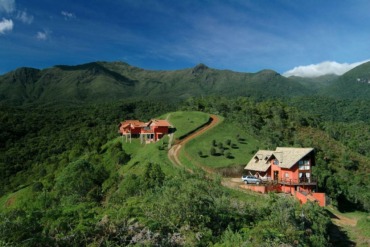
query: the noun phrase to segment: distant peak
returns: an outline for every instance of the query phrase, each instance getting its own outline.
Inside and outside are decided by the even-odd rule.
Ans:
[[[258,73],[273,74],[279,74],[275,71],[270,69],[264,69],[258,72]]]
[[[193,68],[192,73],[193,74],[200,74],[204,72],[205,70],[209,69],[209,67],[202,63],[201,63],[197,65]]]

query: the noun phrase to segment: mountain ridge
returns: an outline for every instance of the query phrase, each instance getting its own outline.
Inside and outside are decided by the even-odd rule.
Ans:
[[[19,68],[0,76],[0,102],[12,105],[21,105],[30,103],[69,102],[85,102],[118,100],[123,98],[138,99],[136,98],[162,99],[168,101],[182,100],[191,97],[210,95],[221,95],[233,97],[240,96],[252,97],[257,99],[295,97],[311,95],[315,94],[350,98],[349,91],[352,95],[357,93],[361,98],[366,98],[369,87],[362,85],[354,85],[352,90],[348,90],[348,84],[345,78],[370,78],[370,63],[361,65],[343,75],[338,77],[333,77],[323,81],[311,79],[287,78],[272,70],[266,69],[255,73],[237,72],[229,70],[213,69],[201,63],[193,67],[179,70],[147,70],[122,62],[113,62],[97,61],[74,66],[62,65],[57,65],[42,70],[25,67]]]

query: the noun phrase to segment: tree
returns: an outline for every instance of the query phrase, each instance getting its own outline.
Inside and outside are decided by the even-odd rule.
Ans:
[[[226,145],[230,146],[231,144],[231,140],[229,139],[227,139],[225,143],[226,143]]]
[[[165,179],[165,175],[161,168],[159,164],[148,163],[145,169],[144,173],[144,177],[143,177],[145,189],[151,189],[162,186]]]
[[[57,178],[55,186],[57,193],[61,196],[74,196],[77,200],[81,201],[85,200],[88,193],[91,190],[96,186],[100,187],[102,183],[108,176],[107,172],[102,168],[93,166],[91,163],[85,160],[78,160],[78,161],[70,163],[61,173]]]
[[[212,146],[216,147],[217,145],[216,139],[215,141],[213,138],[212,142]]]

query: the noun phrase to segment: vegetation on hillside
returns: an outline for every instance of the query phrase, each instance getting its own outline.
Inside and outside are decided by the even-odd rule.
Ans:
[[[227,121],[236,125],[252,134],[254,138],[260,142],[259,148],[273,150],[278,146],[315,147],[317,164],[314,173],[318,177],[320,189],[328,194],[332,199],[335,205],[341,205],[342,209],[357,207],[370,212],[370,193],[366,190],[370,186],[369,167],[370,159],[368,151],[370,136],[368,118],[366,123],[359,121],[348,122],[353,111],[338,110],[343,113],[335,118],[344,122],[323,121],[320,117],[302,111],[278,101],[266,101],[258,103],[245,98],[231,99],[219,97],[211,98],[192,98],[187,101],[184,108],[190,110],[200,110],[223,115]],[[188,148],[194,157],[201,143],[196,143],[195,148]]]
[[[252,152],[258,149],[273,149],[277,146],[310,146],[316,149],[317,166],[315,172],[319,180],[319,185],[332,199],[332,204],[344,211],[355,208],[366,212],[370,210],[369,179],[369,120],[365,113],[368,106],[366,101],[337,104],[338,116],[329,110],[334,101],[326,100],[328,109],[323,106],[320,115],[305,111],[308,103],[301,99],[284,102],[275,100],[257,101],[247,98],[203,97],[190,99],[180,104],[170,104],[157,101],[121,101],[113,103],[87,104],[54,104],[17,107],[6,105],[0,106],[0,245],[9,246],[117,246],[124,245],[171,246],[277,246],[281,245],[302,246],[326,246],[330,241],[329,230],[331,226],[329,216],[325,210],[313,204],[301,206],[294,199],[273,195],[263,196],[231,190],[222,186],[220,177],[207,174],[194,168],[194,173],[172,165],[167,159],[167,139],[151,145],[141,145],[138,140],[133,140],[131,144],[118,137],[118,123],[125,119],[139,119],[145,121],[157,116],[167,117],[176,125],[178,138],[205,123],[209,113],[221,115],[226,120],[215,129],[189,144],[186,150],[198,161],[211,159],[214,167],[228,167],[249,159]],[[310,103],[317,106],[324,99],[312,99]],[[369,222],[363,219],[361,227],[366,228]],[[210,68],[198,68],[197,73],[202,73]],[[264,72],[272,76],[271,71]]]

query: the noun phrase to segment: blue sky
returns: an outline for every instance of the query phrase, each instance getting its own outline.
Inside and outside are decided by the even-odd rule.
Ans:
[[[60,64],[73,65],[96,61],[123,61],[140,68],[159,70],[170,70],[194,67],[197,63],[203,63],[213,68],[226,69],[243,72],[256,72],[263,69],[272,69],[280,73],[303,71],[308,73],[320,71],[326,73],[333,68],[342,71],[370,59],[370,0],[328,0],[324,1],[316,0],[187,0],[93,0],[86,1],[76,0],[53,1],[49,0],[0,0],[0,75],[21,66],[45,68]]]

